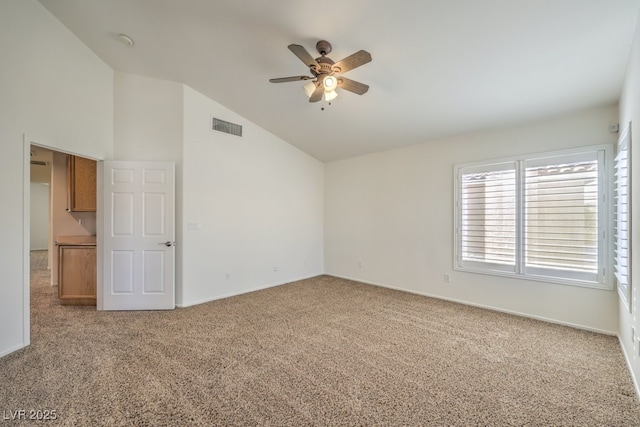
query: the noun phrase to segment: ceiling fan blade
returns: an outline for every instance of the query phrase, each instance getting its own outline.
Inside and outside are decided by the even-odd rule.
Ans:
[[[320,68],[319,64],[316,61],[311,55],[303,46],[295,44],[290,44],[288,47],[290,51],[294,53],[304,64],[311,69],[316,69],[316,70]]]
[[[350,91],[359,95],[362,95],[368,91],[369,87],[368,85],[359,82],[340,76],[338,79],[338,87],[339,87],[345,90]]]
[[[320,83],[316,83],[316,88],[314,92],[312,94],[309,99],[309,102],[317,102],[321,100],[324,93],[324,88],[322,84]]]
[[[313,77],[307,76],[291,76],[293,77],[289,77],[275,78],[269,79],[270,82],[275,83],[289,82],[298,81],[308,80],[313,79]]]
[[[339,61],[332,66],[334,72],[339,73],[343,73],[365,64],[372,61],[372,58],[370,53],[364,50],[361,50]]]

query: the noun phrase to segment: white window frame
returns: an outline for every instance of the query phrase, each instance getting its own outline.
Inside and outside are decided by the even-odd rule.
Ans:
[[[486,161],[454,165],[454,270],[540,281],[612,290],[614,281],[612,264],[613,254],[613,198],[614,192],[613,181],[613,144],[605,144],[579,148],[490,160]],[[525,266],[524,245],[524,217],[525,203],[524,174],[527,166],[549,163],[563,158],[578,162],[581,157],[597,154],[598,160],[598,267],[596,277],[586,277],[582,274],[573,274],[567,270],[538,269]],[[508,167],[514,167],[516,176],[515,215],[516,219],[515,236],[515,265],[501,265],[485,262],[475,262],[463,259],[462,218],[462,174],[499,170]]]
[[[632,257],[631,248],[631,135],[631,123],[628,123],[618,139],[615,163],[615,208],[614,215],[615,233],[614,266],[618,293],[624,307],[631,313],[632,307],[631,261]]]

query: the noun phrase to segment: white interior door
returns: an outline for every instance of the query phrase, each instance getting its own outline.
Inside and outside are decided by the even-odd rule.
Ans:
[[[175,308],[175,196],[174,162],[105,161],[102,167],[103,189],[102,193],[103,219],[102,248],[102,310],[150,310]]]

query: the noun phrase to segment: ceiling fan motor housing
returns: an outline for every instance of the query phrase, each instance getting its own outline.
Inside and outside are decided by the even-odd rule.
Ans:
[[[317,42],[316,47],[317,51],[323,56],[328,55],[332,50],[332,48],[331,43],[325,40],[321,40]]]
[[[333,66],[335,62],[329,58],[325,56],[320,56],[322,57],[316,58],[316,61],[320,67],[319,72],[316,74],[332,74],[334,70],[333,71]]]

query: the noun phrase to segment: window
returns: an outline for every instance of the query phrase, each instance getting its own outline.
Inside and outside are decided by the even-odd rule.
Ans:
[[[618,141],[617,152],[615,160],[615,209],[614,213],[615,235],[615,275],[617,282],[618,292],[623,303],[630,312],[631,310],[631,265],[629,261],[631,260],[631,252],[630,239],[631,227],[630,220],[631,216],[630,189],[631,182],[630,165],[630,123],[622,133]]]
[[[606,196],[610,193],[607,162],[611,162],[611,146],[597,146],[588,148],[478,164],[456,166],[456,194],[455,265],[456,269],[605,288],[611,288],[607,265],[609,257],[609,209]]]

